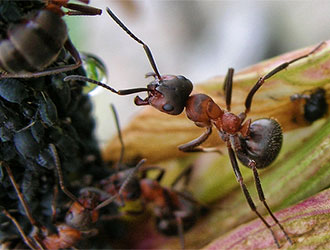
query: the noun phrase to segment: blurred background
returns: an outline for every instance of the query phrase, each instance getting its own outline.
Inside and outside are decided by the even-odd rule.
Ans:
[[[237,71],[263,60],[285,52],[316,44],[321,41],[330,39],[330,1],[195,1],[129,1],[91,0],[90,5],[103,9],[103,14],[99,17],[67,17],[71,38],[78,50],[94,54],[104,61],[108,72],[107,84],[117,89],[123,89],[133,87],[145,87],[151,80],[144,78],[145,73],[153,71],[141,45],[132,40],[106,13],[105,7],[109,7],[128,27],[137,36],[147,44],[151,49],[161,74],[180,74],[186,76],[195,84],[217,75],[224,75],[229,67],[234,67]],[[95,114],[97,122],[97,128],[96,132],[101,144],[105,143],[116,132],[112,114],[109,107],[109,103],[114,103],[118,111],[122,128],[142,107],[138,107],[133,104],[134,95],[124,97],[116,95],[102,89],[93,96]]]

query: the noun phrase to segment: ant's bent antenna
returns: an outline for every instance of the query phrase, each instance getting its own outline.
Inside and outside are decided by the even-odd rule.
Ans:
[[[132,33],[118,18],[110,9],[110,8],[107,7],[106,9],[111,18],[126,32],[129,36],[142,45],[145,51],[151,65],[156,75],[159,80],[161,79],[161,76],[158,70],[154,59],[153,58],[151,51],[147,45],[141,40]]]
[[[104,83],[82,76],[78,75],[69,75],[71,76],[67,76],[62,80],[67,81],[78,81],[89,82],[97,85],[109,90],[114,93],[118,94],[119,95],[127,95],[136,93],[140,92],[144,92],[148,91],[148,88],[135,88],[123,90],[116,90],[108,85],[107,85]]]

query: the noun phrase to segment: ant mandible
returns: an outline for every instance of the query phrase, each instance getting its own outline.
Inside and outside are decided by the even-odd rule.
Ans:
[[[298,60],[305,58],[317,51],[324,43],[321,43],[308,53],[281,64],[259,79],[249,92],[245,100],[245,111],[237,115],[230,112],[231,108],[231,103],[234,69],[230,68],[227,73],[224,85],[226,100],[226,110],[221,108],[208,96],[204,94],[198,94],[190,95],[193,88],[192,82],[183,76],[167,75],[160,75],[150,49],[145,43],[134,35],[114,14],[108,7],[107,12],[111,17],[129,36],[142,45],[145,51],[154,72],[146,74],[146,78],[152,76],[156,78],[144,88],[136,88],[121,90],[116,90],[106,84],[80,76],[68,76],[63,80],[67,81],[72,80],[87,81],[96,84],[113,92],[119,95],[126,95],[141,92],[147,92],[148,96],[143,100],[137,95],[134,100],[136,105],[150,105],[162,112],[173,115],[179,115],[186,107],[186,113],[187,117],[200,127],[205,127],[206,131],[199,137],[194,140],[183,145],[179,146],[179,150],[186,152],[197,152],[210,151],[199,146],[211,135],[213,125],[217,129],[221,138],[226,144],[231,163],[237,180],[251,209],[262,221],[271,233],[277,247],[280,248],[280,245],[271,226],[257,210],[255,205],[244,182],[238,165],[237,158],[244,165],[252,169],[259,198],[276,224],[278,225],[291,245],[292,241],[288,234],[275,216],[271,211],[266,201],[259,177],[257,169],[264,168],[270,165],[278,155],[282,145],[282,130],[280,125],[276,120],[267,118],[259,119],[253,122],[246,118],[251,108],[252,101],[255,94],[265,81]]]

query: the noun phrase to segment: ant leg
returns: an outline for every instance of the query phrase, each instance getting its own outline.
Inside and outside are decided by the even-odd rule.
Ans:
[[[291,238],[290,238],[285,230],[278,220],[274,215],[270,209],[266,201],[261,184],[256,166],[255,162],[253,161],[252,160],[249,164],[253,171],[256,187],[260,201],[261,201],[275,222],[280,228],[284,234],[287,240],[291,245],[293,244]]]
[[[23,239],[24,243],[32,249],[38,249],[31,241],[27,236],[15,218],[5,209],[2,210],[4,211],[2,211],[6,217],[10,219],[13,222],[20,234]]]
[[[54,225],[56,221],[56,201],[58,193],[58,186],[56,185],[54,185],[53,195],[52,204],[51,202],[52,217],[51,215],[52,219],[51,220]]]
[[[183,177],[184,179],[184,185],[185,189],[187,187],[189,183],[191,178],[191,174],[193,169],[193,165],[192,164],[190,165],[179,174],[172,183],[171,186],[171,188],[174,188]]]
[[[250,91],[246,99],[245,103],[246,111],[245,109],[245,114],[247,114],[250,110],[251,105],[252,101],[254,95],[257,91],[263,84],[268,78],[272,77],[272,76],[288,67],[289,65],[301,59],[305,58],[314,53],[326,43],[324,42],[322,42],[311,51],[310,52],[306,54],[291,60],[283,63],[278,66],[265,75],[259,78],[259,79],[257,82]]]
[[[95,210],[98,210],[108,205],[114,201],[116,199],[121,196],[121,194],[125,189],[127,185],[132,178],[138,171],[143,164],[144,164],[146,160],[145,159],[141,159],[134,169],[131,170],[127,177],[124,181],[117,194],[107,199],[102,202],[97,206],[96,206]]]
[[[176,212],[175,213],[176,221],[177,223],[178,233],[180,240],[181,249],[185,249],[184,232],[182,219],[180,214]]]
[[[55,165],[56,168],[59,181],[59,184],[62,191],[71,199],[75,202],[76,202],[83,207],[84,207],[81,203],[76,196],[75,196],[65,187],[64,183],[63,172],[62,172],[60,160],[55,146],[53,144],[49,144],[49,148],[51,151]]]
[[[212,131],[212,126],[206,128],[208,129],[199,137],[185,144],[181,145],[178,147],[180,151],[187,152],[201,152],[204,150],[201,148],[195,148],[198,146],[203,143],[203,142],[207,140],[207,138],[211,135]]]
[[[71,3],[66,3],[64,7],[74,10],[75,11],[69,11],[64,14],[68,15],[101,15],[102,11],[103,10],[94,7],[83,5]]]
[[[143,179],[147,177],[147,172],[151,170],[158,170],[159,172],[159,173],[155,179],[158,182],[160,182],[162,179],[165,173],[165,169],[162,168],[157,166],[149,166],[145,168],[141,171],[141,178]]]
[[[251,197],[247,188],[243,181],[243,178],[239,169],[236,157],[234,151],[231,146],[230,141],[227,141],[227,146],[230,159],[236,178],[239,183],[247,201],[252,211],[258,216],[268,229],[271,233],[275,243],[278,248],[280,248],[280,246],[275,234],[270,225],[257,210],[255,205]]]
[[[226,103],[227,111],[231,112],[230,111],[231,107],[232,89],[233,79],[234,70],[233,68],[229,68],[224,82],[224,88],[226,99]]]
[[[20,201],[29,220],[33,226],[39,226],[39,223],[34,219],[26,201],[23,195],[19,189],[18,185],[14,178],[14,177],[10,168],[5,162],[1,162],[1,165],[5,167],[11,182],[15,190]]]

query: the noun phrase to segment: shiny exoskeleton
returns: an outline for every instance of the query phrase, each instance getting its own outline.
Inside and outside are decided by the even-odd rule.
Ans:
[[[10,25],[7,32],[7,38],[2,40],[0,44],[0,68],[4,71],[0,76],[0,78],[17,78],[36,77],[68,71],[78,68],[82,63],[78,52],[71,42],[68,33],[67,27],[62,17],[65,15],[100,15],[102,10],[92,7],[70,3],[69,0],[49,0],[43,9],[27,14],[27,19],[17,24]],[[63,48],[67,49],[74,58],[76,63],[70,65],[49,67],[57,58]],[[65,7],[74,11],[64,12],[61,7]]]
[[[206,131],[199,137],[194,140],[178,147],[180,150],[186,152],[201,152],[205,151],[209,152],[211,151],[199,146],[210,136],[213,126],[217,129],[222,140],[225,142],[234,172],[244,194],[251,209],[263,222],[272,234],[274,241],[279,249],[280,245],[270,225],[257,210],[255,205],[245,185],[237,162],[237,158],[246,166],[253,170],[257,190],[259,198],[274,221],[281,229],[289,243],[292,244],[292,241],[280,223],[271,211],[266,202],[259,178],[257,169],[266,167],[272,163],[276,158],[281,148],[282,142],[282,131],[280,126],[276,120],[267,118],[260,119],[253,122],[246,118],[250,110],[254,95],[267,79],[286,68],[291,64],[312,54],[320,48],[323,44],[322,42],[310,52],[289,61],[281,64],[265,75],[259,78],[248,94],[245,101],[245,111],[237,115],[230,112],[231,106],[232,89],[234,69],[230,68],[227,73],[224,85],[226,100],[226,110],[220,107],[208,96],[204,94],[198,94],[190,95],[192,88],[192,84],[189,80],[182,76],[160,75],[150,50],[147,45],[138,38],[114,15],[108,7],[107,11],[114,21],[132,38],[139,43],[143,45],[154,72],[146,75],[156,78],[145,88],[138,88],[122,90],[116,90],[105,84],[82,77],[78,76],[68,76],[64,80],[75,80],[88,81],[94,83],[120,95],[125,95],[144,91],[149,94],[144,100],[137,96],[135,99],[135,105],[150,105],[162,112],[169,114],[176,115],[180,113],[185,109],[187,117],[200,127],[205,127]]]

